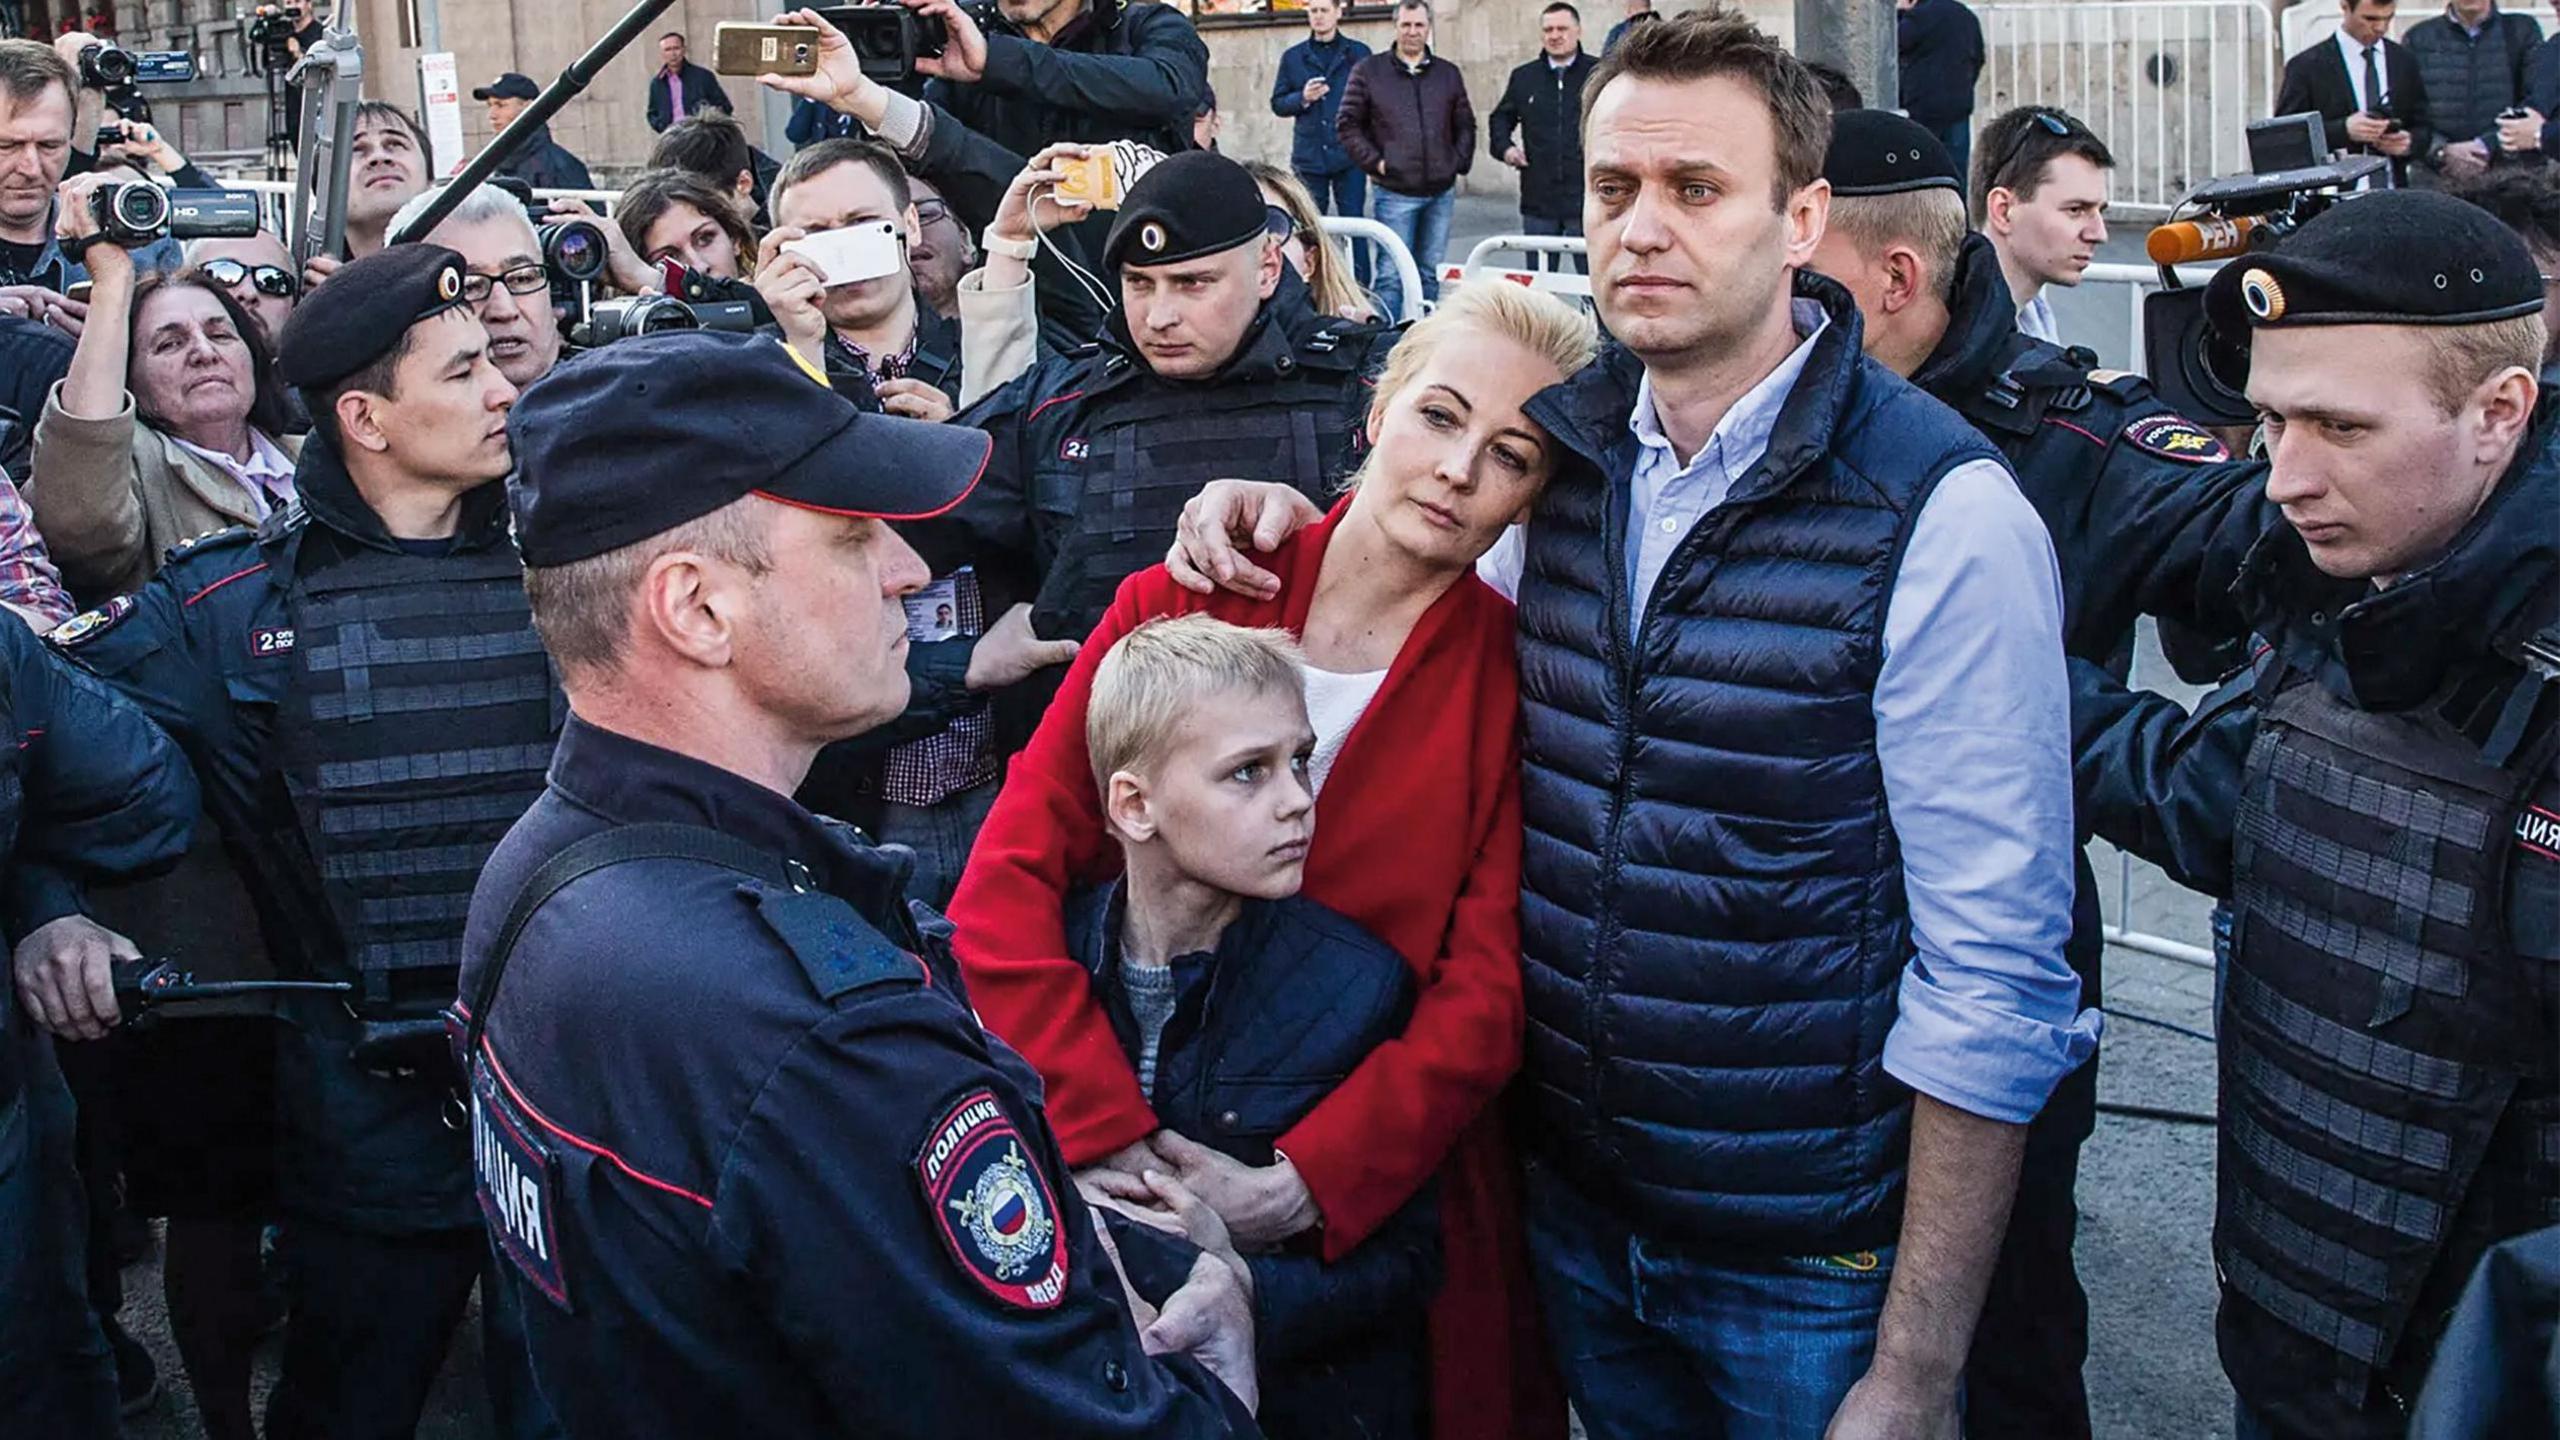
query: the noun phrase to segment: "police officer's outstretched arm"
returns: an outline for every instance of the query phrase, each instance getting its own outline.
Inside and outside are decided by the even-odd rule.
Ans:
[[[921,986],[887,998],[850,997],[804,1036],[767,1081],[720,1177],[711,1241],[721,1260],[761,1294],[780,1334],[844,1420],[849,1435],[939,1437],[998,1428],[1063,1438],[1257,1435],[1246,1405],[1193,1359],[1146,1355],[1137,1324],[1037,1108],[951,1026],[948,1000]]]
[[[2159,866],[2180,884],[2221,898],[2230,894],[2234,820],[2256,714],[2246,672],[2205,697],[2191,713],[2161,696],[2128,689],[2097,664],[2069,658],[2075,780],[2082,822],[2101,838]]]
[[[0,670],[7,678],[6,712],[16,733],[23,806],[9,872],[13,930],[23,938],[14,966],[20,995],[39,1024],[74,1038],[96,1038],[117,1020],[107,963],[132,951],[130,943],[82,918],[81,881],[149,875],[174,864],[184,852],[200,811],[194,773],[169,737],[109,688],[57,657],[20,626],[0,626]]]

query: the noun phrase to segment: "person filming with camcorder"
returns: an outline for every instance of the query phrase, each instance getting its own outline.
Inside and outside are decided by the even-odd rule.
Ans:
[[[67,376],[48,396],[37,429],[27,498],[74,594],[89,604],[138,589],[170,546],[211,529],[259,522],[292,497],[296,442],[284,435],[288,409],[270,369],[271,349],[263,328],[225,289],[195,272],[145,275],[133,248],[168,238],[254,235],[258,223],[254,197],[241,192],[169,192],[147,182],[116,181],[96,174],[71,178],[61,188],[56,224],[63,249],[89,267],[90,311]]]

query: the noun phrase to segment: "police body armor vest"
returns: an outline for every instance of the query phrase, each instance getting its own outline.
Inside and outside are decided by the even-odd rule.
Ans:
[[[2509,717],[2484,746],[2442,698],[2416,710],[2372,713],[2347,704],[2309,676],[2273,660],[2260,680],[2261,717],[2246,768],[2235,833],[2234,959],[2222,1020],[2219,1256],[2229,1288],[2285,1325],[2337,1352],[2335,1374],[2304,1378],[2360,1405],[2375,1380],[2431,1350],[2440,1315],[2421,1313],[2421,1296],[2446,1263],[2464,1269],[2494,1239],[2560,1218],[2560,1086],[2540,1017],[2550,1014],[2549,981],[2505,943],[2506,880],[2518,815],[2560,743],[2548,722],[2517,735],[2513,719],[2534,716],[2544,677],[2529,673],[2482,709]]]
[[[288,590],[295,672],[277,722],[280,767],[340,940],[345,973],[325,977],[355,982],[354,1008],[365,1020],[430,1020],[454,993],[468,905],[482,867],[498,841],[539,795],[565,708],[531,620],[516,550],[503,544],[449,556],[417,557],[360,548],[344,560],[293,578]]]
[[[1273,362],[1277,376],[1212,385],[1166,384],[1140,373],[1087,406],[1085,484],[1074,522],[1042,581],[1031,618],[1041,636],[1081,638],[1091,632],[1127,576],[1163,560],[1185,503],[1211,481],[1226,477],[1288,482],[1321,507],[1330,506],[1333,485],[1348,474],[1358,445],[1366,391],[1352,393],[1372,338],[1365,326],[1327,326],[1306,337]],[[1135,370],[1135,362],[1115,356],[1113,364]]]

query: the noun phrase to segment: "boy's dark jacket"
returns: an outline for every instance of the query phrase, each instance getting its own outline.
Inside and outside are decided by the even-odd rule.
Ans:
[[[1377,1046],[1401,1034],[1413,1006],[1414,984],[1403,958],[1355,922],[1303,897],[1247,902],[1212,956],[1177,959],[1180,1001],[1159,1042],[1152,1103],[1164,1126],[1250,1165],[1273,1164],[1273,1143],[1335,1088]],[[1309,1246],[1251,1256],[1262,1379],[1261,1420],[1266,1433],[1283,1440],[1323,1436],[1419,1436],[1424,1432],[1423,1317],[1442,1273],[1433,1195],[1427,1188],[1362,1245],[1329,1266]],[[1121,887],[1115,883],[1073,897],[1064,920],[1072,952],[1086,967],[1125,1051],[1135,1060],[1139,1036],[1117,976]]]

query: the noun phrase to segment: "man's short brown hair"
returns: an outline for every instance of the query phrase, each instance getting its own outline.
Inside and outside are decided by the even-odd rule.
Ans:
[[[1844,234],[1864,258],[1872,262],[1889,245],[1906,244],[1918,253],[1925,264],[1931,295],[1942,302],[1952,297],[1955,272],[1963,240],[1969,232],[1963,197],[1951,188],[1936,188],[1872,195],[1835,195],[1830,206],[1829,227]]]
[[[1628,29],[1615,50],[1600,62],[1585,87],[1582,104],[1583,125],[1607,86],[1620,77],[1684,81],[1731,76],[1755,87],[1769,107],[1776,135],[1775,205],[1782,209],[1793,194],[1820,178],[1831,135],[1831,104],[1819,80],[1797,58],[1743,14],[1716,4]]]
[[[534,623],[547,652],[564,672],[590,674],[612,670],[619,664],[630,629],[631,606],[642,576],[658,557],[680,549],[728,562],[759,576],[774,566],[767,531],[771,502],[747,496],[668,531],[567,565],[526,568],[525,585]]]
[[[876,140],[839,137],[820,141],[800,149],[784,166],[769,189],[768,214],[778,214],[787,191],[809,179],[843,165],[857,164],[870,168],[886,187],[896,211],[903,212],[913,201],[910,181],[896,153]]]
[[[75,98],[79,85],[76,71],[53,47],[38,41],[23,39],[0,40],[0,94],[5,94],[13,106],[23,106],[38,101],[49,86],[60,85],[68,98]]]
[[[2440,410],[2448,416],[2458,412],[2484,382],[2504,369],[2519,368],[2538,373],[2551,336],[2541,314],[2536,313],[2480,324],[2426,329],[2430,355],[2429,388]]]

